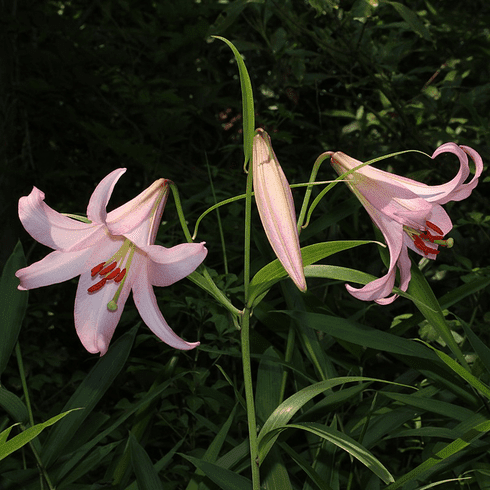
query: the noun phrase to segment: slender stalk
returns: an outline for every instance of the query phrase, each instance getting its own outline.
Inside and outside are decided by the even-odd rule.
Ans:
[[[219,208],[217,208],[216,211],[217,221],[221,244],[222,249],[225,274],[229,273],[228,266],[227,257],[226,244],[221,220]],[[206,162],[208,174],[211,190],[215,204],[217,203],[217,200],[212,177],[210,166],[206,155]]]
[[[245,207],[245,219],[244,242],[244,287],[245,305],[248,301],[248,294],[250,279],[250,254],[251,232],[251,204],[253,180],[252,181],[253,165],[249,165],[249,170],[247,176],[246,190]]]
[[[285,362],[288,363],[292,360],[295,344],[296,335],[295,330],[292,324],[292,320],[289,323],[289,328],[286,348],[285,355]],[[278,405],[284,401],[284,397],[286,386],[289,369],[284,369],[281,381],[280,396]]]
[[[258,454],[257,433],[257,427],[255,409],[253,384],[251,367],[250,344],[250,310],[246,307],[242,318],[241,335],[242,361],[243,366],[245,393],[249,436],[251,467],[253,490],[260,490],[260,480]]]
[[[34,424],[33,414],[28,391],[26,378],[25,373],[20,346],[18,341],[15,347],[15,352],[19,370],[26,405],[29,417],[29,421],[32,428]],[[51,482],[48,474],[42,463],[41,459],[32,442],[29,442],[29,445],[35,457],[40,475],[42,486],[42,477],[46,482],[50,490],[55,490]],[[21,426],[23,431],[25,429]]]
[[[34,426],[34,422],[32,410],[27,385],[23,363],[21,351],[20,346],[18,341],[15,347],[16,358],[18,365],[25,401],[29,416],[29,420],[31,427]]]
[[[245,306],[241,320],[241,338],[242,358],[244,381],[248,426],[253,490],[260,490],[260,480],[258,454],[257,431],[257,426],[255,408],[253,383],[251,366],[250,343],[250,320],[251,310]],[[244,242],[244,294],[245,304],[248,304],[250,276],[250,255],[251,233],[251,215],[252,181],[253,165],[249,165],[249,169],[247,177],[245,207]]]

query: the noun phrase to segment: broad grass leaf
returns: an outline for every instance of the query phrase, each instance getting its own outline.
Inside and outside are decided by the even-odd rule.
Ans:
[[[396,354],[421,358],[432,360],[437,360],[437,356],[430,352],[419,343],[393,335],[389,333],[372,328],[353,321],[333,316],[316,313],[310,313],[298,311],[285,311],[285,313],[292,317],[301,324],[310,328],[324,332],[332,336],[354,344]]]
[[[223,490],[252,490],[252,482],[248,479],[226,468],[221,467],[217,464],[209,462],[183,454],[180,455],[192,463],[203,472],[211,480]]]
[[[288,465],[286,465],[278,446],[273,446],[268,456],[261,466],[261,486],[269,490],[294,490],[290,480],[288,470]]]
[[[9,415],[15,421],[23,424],[27,424],[29,420],[29,416],[27,408],[19,397],[2,386],[0,386],[0,405]]]
[[[407,292],[418,301],[414,303],[426,319],[434,328],[462,364],[467,366],[465,359],[446,322],[442,309],[427,280],[416,264],[412,260],[411,275],[411,279]]]
[[[319,382],[304,388],[291,396],[278,406],[265,422],[258,436],[259,461],[263,461],[279,435],[277,431],[270,436],[267,435],[279,427],[284,427],[295,414],[307,403],[313,398],[327,390],[331,389],[337,386],[352,382],[377,381],[391,383],[387,381],[364,377],[341,377]]]
[[[3,373],[17,340],[28,303],[28,292],[18,290],[19,280],[15,275],[15,272],[20,269],[26,267],[26,262],[21,243],[18,242],[4,267],[0,281],[0,352],[0,375]]]
[[[259,296],[266,293],[274,284],[288,276],[281,263],[276,259],[265,266],[257,272],[250,282],[249,291],[249,305],[255,305]],[[335,241],[318,243],[301,248],[301,252],[303,261],[303,266],[307,266],[336,253],[353,248],[358,246],[377,242],[367,241]]]
[[[129,445],[131,453],[131,460],[139,490],[163,490],[163,486],[158,476],[158,472],[156,471],[150,458],[144,448],[139,444],[134,435],[130,431],[129,436]]]
[[[228,40],[219,36],[212,36],[226,43],[233,52],[238,66],[241,86],[242,98],[243,124],[245,166],[251,159],[253,147],[253,139],[255,132],[255,115],[253,93],[250,78],[242,56],[233,44]]]
[[[132,407],[125,409],[124,413],[106,429],[99,431],[95,437],[76,450],[73,454],[60,469],[57,475],[58,479],[63,478],[75,468],[79,467],[81,461],[85,458],[88,453],[93,451],[96,445],[102,441],[112,433],[129,418],[142,408],[147,406],[156,398],[162,395],[165,390],[177,380],[188,373],[184,371],[160,384],[154,390],[147,394],[140,400],[132,405]],[[166,458],[170,459],[179,448],[183,441],[183,438],[176,445],[173,450],[168,453],[154,466],[160,470],[160,463],[163,465],[169,461]]]
[[[490,348],[486,346],[465,322],[461,320],[461,324],[470,343],[485,367],[488,373],[490,373]]]
[[[482,382],[456,361],[444,353],[427,344],[446,365],[478,391],[482,393],[484,396],[490,400],[490,387]]]
[[[364,447],[356,441],[347,435],[337,430],[318,423],[310,422],[303,422],[276,427],[268,433],[264,440],[265,444],[278,437],[279,433],[287,429],[299,429],[307,431],[328,441],[340,448],[346,451],[352,456],[357,459],[373,472],[386,483],[394,482],[394,478],[386,468]]]
[[[416,479],[420,479],[421,474],[438,464],[442,462],[449,457],[457,453],[465,448],[473,442],[487,433],[490,429],[490,421],[487,420],[475,426],[469,430],[462,436],[449,444],[432,456],[427,459],[421,464],[395,481],[394,483],[385,488],[385,490],[395,490],[406,484],[408,482]]]
[[[464,421],[473,415],[473,411],[465,408],[458,405],[428,397],[423,397],[423,392],[419,391],[414,394],[405,394],[382,391],[378,391],[378,393],[397,401],[425,411],[440,414],[452,420]]]
[[[231,427],[236,413],[237,405],[235,405],[227,419],[220,429],[203,456],[202,460],[215,463],[216,461]],[[192,478],[185,490],[195,490],[199,489],[202,490],[203,484],[199,484],[195,478]],[[196,474],[200,475],[204,475],[203,471],[198,468],[196,470]]]
[[[72,439],[76,432],[82,425],[88,416],[110,386],[125,364],[134,341],[138,325],[115,341],[105,355],[101,357],[65,405],[64,410],[69,410],[74,408],[83,407],[84,409],[59,423],[50,434],[43,447],[43,462],[47,466],[53,463],[62,453],[65,447]]]
[[[59,421],[67,415],[75,410],[79,410],[75,407],[74,409],[66,411],[49,419],[49,420],[43,423],[37,424],[25,430],[5,443],[4,441],[0,446],[0,461],[13,452],[19,449],[31,441],[40,434],[43,430]],[[4,438],[3,433],[0,434],[0,438]],[[12,427],[6,429],[9,433]]]
[[[385,3],[387,3],[391,5],[407,23],[413,31],[426,40],[431,42],[431,36],[429,31],[421,20],[415,12],[399,2],[394,2],[390,1]]]
[[[257,375],[255,400],[256,402],[256,411],[257,415],[260,420],[266,420],[278,405],[280,400],[280,395],[281,381],[284,370],[283,365],[270,360],[275,358],[280,359],[273,346],[270,346],[264,353],[267,358],[261,358]]]

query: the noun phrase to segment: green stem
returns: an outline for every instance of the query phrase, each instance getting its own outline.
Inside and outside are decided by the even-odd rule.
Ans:
[[[18,341],[15,348],[16,357],[17,361],[26,405],[29,417],[29,421],[32,428],[34,425],[33,413],[32,411],[25,373],[20,346]],[[37,463],[40,474],[41,480],[44,478],[50,490],[55,490],[51,482],[48,474],[42,463],[41,459],[32,442],[29,442],[29,445],[33,453]],[[24,427],[21,428],[24,430]]]
[[[245,305],[248,302],[250,277],[250,255],[251,233],[251,209],[252,189],[253,183],[252,178],[253,166],[249,164],[249,170],[247,176],[246,190],[245,207],[244,243],[244,287]]]
[[[250,344],[250,310],[245,307],[242,319],[241,338],[242,358],[247,414],[249,437],[252,478],[253,490],[260,490],[260,482],[257,435],[257,428],[254,399],[253,384],[251,367]]]
[[[225,273],[226,275],[229,272],[227,258],[226,245],[219,209],[216,209],[216,213],[221,244],[223,254],[223,258]],[[216,195],[213,182],[210,166],[206,155],[206,162],[208,174],[211,190],[215,204],[217,203]]]
[[[292,324],[292,320],[289,323],[289,328],[286,348],[284,361],[287,363],[291,362],[294,350],[295,344],[295,339],[296,337],[295,330]],[[280,396],[278,405],[284,401],[284,397],[286,386],[289,369],[284,369],[281,382],[280,392]]]
[[[32,427],[35,425],[34,422],[32,410],[27,385],[23,363],[20,346],[19,342],[16,343],[15,350],[16,356],[22,385],[25,401],[29,416],[29,421]]]
[[[313,187],[312,183],[315,181],[316,177],[321,165],[325,159],[331,156],[334,152],[325,152],[318,157],[315,162],[313,166],[311,174],[309,180],[309,185],[307,187],[301,210],[299,216],[297,225],[298,233],[300,233],[303,225],[312,191]]]
[[[193,242],[190,232],[187,225],[182,206],[177,186],[172,182],[169,181],[169,186],[172,191],[177,212],[180,223],[186,239],[189,243]]]

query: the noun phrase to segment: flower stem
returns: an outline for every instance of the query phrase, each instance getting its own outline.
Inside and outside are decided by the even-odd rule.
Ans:
[[[258,454],[257,432],[257,428],[254,399],[252,374],[251,367],[250,344],[250,310],[246,307],[242,316],[241,335],[242,358],[244,381],[249,436],[250,454],[252,477],[252,486],[253,490],[260,490],[260,480]]]

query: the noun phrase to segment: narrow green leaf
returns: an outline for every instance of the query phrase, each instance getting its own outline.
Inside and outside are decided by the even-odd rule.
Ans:
[[[479,424],[468,431],[460,438],[447,445],[433,456],[427,459],[421,464],[395,481],[384,490],[395,490],[408,482],[419,478],[423,472],[429,469],[465,448],[472,443],[472,442],[486,434],[490,429],[490,421],[487,420]]]
[[[29,416],[27,408],[19,397],[2,386],[0,386],[0,405],[9,415],[13,420],[22,424],[27,424],[29,420]]]
[[[134,435],[130,431],[129,436],[129,444],[131,452],[131,461],[138,485],[139,490],[163,490],[163,486],[153,465],[150,458],[142,446],[138,442]]]
[[[15,275],[15,272],[20,269],[26,267],[26,262],[21,243],[17,242],[13,252],[5,264],[0,281],[0,309],[1,313],[0,330],[0,376],[5,368],[17,341],[20,330],[27,306],[28,298],[28,292],[18,290],[19,280]]]
[[[223,490],[252,490],[252,484],[250,480],[230,470],[213,463],[208,462],[183,454],[180,455],[192,463],[203,472],[211,480],[219,486]]]
[[[416,264],[412,260],[411,275],[411,279],[407,292],[418,301],[414,303],[427,320],[435,329],[457,358],[466,368],[467,363],[446,322],[442,309],[427,280]]]
[[[217,459],[234,419],[236,413],[237,405],[235,405],[227,419],[211,443],[209,447],[206,451],[202,459],[204,461],[211,462],[215,463]],[[186,490],[197,490],[199,486],[198,482],[193,478],[189,483],[186,488]],[[198,468],[195,473],[199,475],[204,475],[204,472]]]
[[[310,265],[305,267],[304,272],[306,277],[313,277],[337,280],[344,282],[354,282],[360,284],[366,284],[378,278],[377,277],[364,272],[339,266],[325,265]],[[417,305],[425,306],[430,311],[430,307],[425,304],[422,299],[417,298],[403,291],[396,287],[394,287],[392,292],[412,301]],[[378,242],[370,242],[374,244]]]
[[[250,282],[249,291],[249,304],[252,305],[257,303],[256,299],[272,287],[275,283],[289,276],[278,259],[276,259],[265,266],[257,272]],[[303,262],[303,266],[307,266],[336,253],[362,245],[378,242],[361,240],[359,241],[335,241],[318,243],[301,248]]]
[[[269,490],[294,490],[290,480],[287,466],[278,447],[273,446],[266,460],[261,464],[261,486]]]
[[[441,360],[450,368],[462,378],[466,381],[474,388],[482,393],[486,397],[490,400],[490,387],[482,382],[457,362],[446,354],[436,349],[428,344],[424,344],[432,349]]]
[[[414,11],[410,9],[406,6],[400,3],[390,1],[389,4],[394,8],[410,27],[414,32],[428,41],[432,39],[429,31],[419,17]]]
[[[375,381],[380,381],[386,383],[391,382],[364,377],[341,377],[319,382],[309,386],[299,391],[290,397],[277,407],[264,424],[258,436],[259,456],[259,460],[263,461],[280,433],[270,436],[266,436],[272,431],[279,427],[284,427],[289,421],[306,403],[319,394],[336,386],[352,382]]]
[[[290,424],[276,428],[268,434],[267,439],[277,438],[279,433],[287,429],[294,428],[307,431],[328,441],[347,452],[362,463],[386,483],[394,482],[394,478],[386,468],[363,446],[349,436],[337,430],[318,423],[309,422],[304,423]]]
[[[490,348],[485,345],[476,334],[472,331],[471,327],[464,322],[465,321],[460,320],[461,324],[470,343],[485,367],[488,373],[490,373]]]
[[[241,86],[243,115],[243,126],[245,166],[251,159],[253,147],[253,139],[255,131],[255,116],[253,94],[250,78],[242,56],[233,44],[228,40],[220,36],[212,36],[226,43],[233,52],[238,65]]]
[[[473,411],[452,403],[421,396],[423,393],[419,392],[412,394],[404,394],[385,391],[378,391],[379,394],[413,407],[419,408],[425,411],[439,414],[454,420],[464,421],[473,415]]]
[[[39,435],[44,429],[54,424],[63,418],[71,412],[79,408],[74,408],[51,418],[47,421],[43,423],[37,424],[27,429],[18,435],[0,445],[0,460],[4,459],[8,455],[22,447]]]
[[[15,426],[20,425],[17,423],[13,425],[4,430],[4,431],[0,433],[0,448],[5,443],[11,431]]]
[[[161,395],[165,390],[177,380],[186,375],[188,373],[184,371],[162,383],[151,392],[145,395],[142,399],[135,403],[129,408],[127,408],[121,416],[108,427],[100,432],[92,439],[76,450],[71,456],[63,465],[58,474],[59,479],[65,477],[73,468],[78,466],[79,462],[84,459],[87,454],[92,451],[94,447],[102,441],[112,433],[130,417],[143,407],[145,407],[155,399]],[[182,439],[176,447],[175,452],[184,439]],[[156,467],[159,467],[157,462]],[[169,457],[173,455],[172,453]]]
[[[128,332],[123,335],[111,346],[106,354],[98,360],[96,364],[77,389],[65,406],[64,410],[80,407],[85,407],[81,411],[64,420],[51,431],[44,445],[42,454],[44,463],[47,467],[53,463],[58,456],[62,454],[64,448],[72,438],[107,390],[112,384],[114,380],[124,366],[135,338],[137,325]]]
[[[313,329],[324,332],[333,337],[358,345],[405,356],[410,356],[437,361],[437,357],[417,342],[399,337],[356,322],[338,317],[327,315],[297,311],[285,311],[285,313],[294,318],[301,324]]]
[[[280,392],[281,384],[277,381],[281,379],[284,370],[283,366],[269,359],[268,358],[277,358],[279,361],[279,356],[272,345],[263,354],[269,357],[265,359],[261,358],[257,375],[255,401],[256,399],[256,411],[257,415],[260,420],[266,420],[278,405],[280,400]]]

